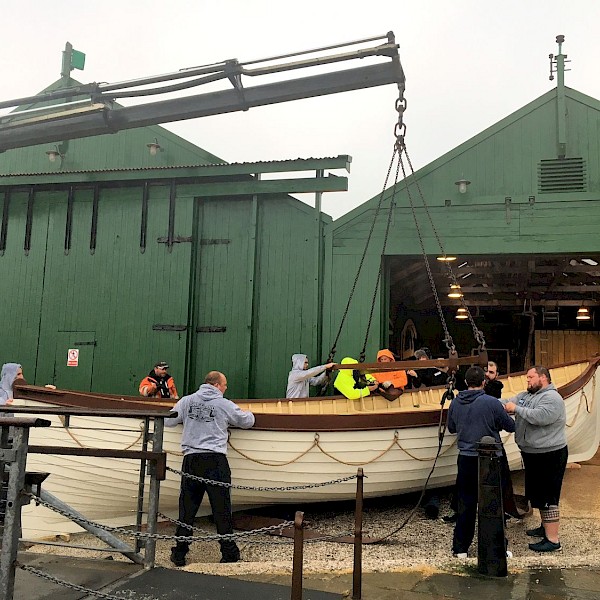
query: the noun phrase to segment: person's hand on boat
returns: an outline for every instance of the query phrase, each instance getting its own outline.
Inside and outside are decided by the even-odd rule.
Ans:
[[[505,411],[509,414],[511,415],[515,414],[516,404],[512,402],[508,402],[504,404]]]
[[[407,370],[406,373],[412,377],[417,377],[416,371],[414,370]]]
[[[335,365],[337,363],[330,362],[325,365],[326,369],[326,370],[330,371]]]

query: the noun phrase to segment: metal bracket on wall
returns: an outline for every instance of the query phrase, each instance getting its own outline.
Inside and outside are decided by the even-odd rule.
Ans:
[[[0,230],[0,256],[4,255],[6,248],[7,237],[7,233],[9,214],[9,209],[11,193],[11,189],[6,189],[4,195],[4,199],[2,217],[2,222]]]
[[[196,328],[196,332],[199,333],[221,333],[226,332],[226,326],[199,326],[197,327]]]
[[[510,197],[505,197],[505,207],[506,219],[506,223],[509,224],[511,223],[511,208],[512,198]]]
[[[31,246],[32,221],[33,217],[33,213],[35,194],[35,189],[32,185],[29,190],[27,207],[26,226],[25,230],[24,249],[25,256],[28,256]]]
[[[167,237],[161,237],[157,238],[157,242],[160,243],[168,244],[183,243],[190,243],[192,242],[192,238],[191,236],[187,237],[177,236],[169,240],[169,238]]]
[[[200,245],[213,245],[228,244],[232,243],[230,239],[209,239],[205,238],[200,240]]]
[[[152,324],[152,331],[183,331],[187,330],[187,325],[164,324]]]

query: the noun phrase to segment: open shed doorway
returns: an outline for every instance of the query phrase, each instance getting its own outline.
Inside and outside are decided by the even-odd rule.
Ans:
[[[587,332],[595,337],[600,329],[600,254],[529,255],[471,255],[459,258],[452,267],[477,327],[483,332],[491,360],[497,362],[502,373],[522,371],[528,365],[548,359],[548,355],[536,356],[536,335],[543,331],[578,331],[584,338]],[[423,256],[385,256],[388,294],[388,341],[390,349],[401,359],[407,359],[410,349],[427,346],[434,356],[446,357],[448,352],[443,341],[444,334]],[[458,321],[455,317],[461,301],[447,297],[451,281],[443,264],[430,255],[429,260],[442,311],[450,333],[460,355],[469,355],[477,346],[469,320]],[[590,320],[576,319],[582,306],[588,308]]]

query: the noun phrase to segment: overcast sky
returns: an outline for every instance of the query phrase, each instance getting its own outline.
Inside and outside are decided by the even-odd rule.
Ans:
[[[100,2],[23,0],[2,0],[3,24],[3,50],[0,54],[0,100],[35,94],[60,76],[61,53],[67,40],[86,54],[86,70],[72,72],[78,81],[116,82],[235,58],[245,61],[395,32],[407,81],[407,147],[418,169],[555,86],[549,79],[549,53],[557,53],[556,34],[567,37],[563,49],[571,61],[566,85],[600,99],[600,79],[598,75],[600,4],[597,0],[505,0],[501,3],[482,0],[384,0],[333,2],[318,0],[295,2],[260,0],[168,0],[104,0]],[[380,192],[393,148],[394,102],[398,90],[390,86],[286,103],[168,125],[171,130],[230,162],[352,155],[349,192],[325,194],[322,209],[336,218]]]

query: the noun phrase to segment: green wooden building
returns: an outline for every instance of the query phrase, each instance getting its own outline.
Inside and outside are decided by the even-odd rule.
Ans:
[[[181,393],[195,389],[209,369],[227,372],[232,396],[283,395],[292,351],[316,355],[321,306],[317,302],[322,284],[323,229],[332,219],[288,194],[314,191],[318,202],[323,192],[346,190],[350,157],[229,164],[157,125],[118,133],[11,150],[0,155],[0,276],[5,291],[0,338],[2,361],[22,361],[28,381],[38,384],[52,383],[67,388],[137,395],[137,385],[159,359],[168,361]],[[80,350],[76,367],[66,365],[69,349]],[[48,89],[74,85],[74,80],[63,78]],[[325,177],[325,172],[338,172],[338,177]]]
[[[451,280],[436,258],[441,253],[457,256],[453,268],[466,302],[503,370],[521,368],[532,361],[545,362],[554,358],[533,350],[543,330],[597,332],[599,323],[594,310],[600,302],[600,101],[564,86],[564,55],[557,56],[558,86],[416,172],[408,188],[418,217],[414,220],[405,180],[387,190],[359,283],[362,292],[352,305],[349,322],[338,346],[344,354],[356,354],[362,346],[375,278],[383,260],[383,280],[366,358],[373,360],[378,348],[389,346],[399,355],[410,355],[412,335],[405,325],[416,325],[418,345],[428,345],[436,355],[448,355],[419,241],[419,228],[449,330],[461,354],[468,354],[476,345],[469,323],[454,319],[461,301],[447,297]],[[331,278],[326,277],[331,318],[330,331],[334,332],[352,285],[379,198],[375,197],[332,224]],[[391,201],[391,231],[383,259],[380,254]],[[588,310],[589,320],[575,318],[582,307]]]

